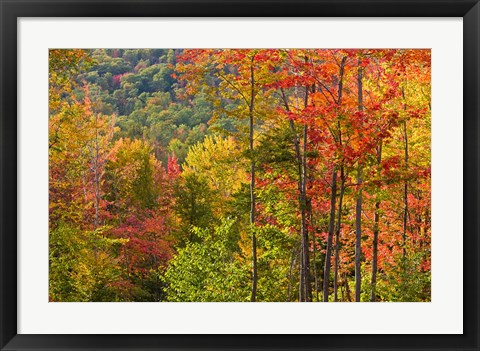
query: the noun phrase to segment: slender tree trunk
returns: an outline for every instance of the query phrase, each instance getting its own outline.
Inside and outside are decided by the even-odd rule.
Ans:
[[[406,255],[406,249],[407,227],[407,222],[409,209],[408,200],[408,182],[409,181],[405,180],[404,185],[404,201],[403,222],[402,245],[402,256],[405,261]],[[404,153],[405,171],[407,171],[409,166],[409,153],[408,142],[407,123],[405,118],[403,123],[404,145]],[[403,87],[402,90],[402,94],[405,101],[405,92]],[[407,107],[404,101],[404,111],[406,111]]]
[[[94,151],[95,153],[93,162],[94,174],[94,183],[95,201],[95,205],[94,230],[98,229],[99,221],[99,215],[100,195],[100,191],[99,186],[100,182],[99,171],[99,142],[98,137],[99,139],[98,130],[98,116],[99,115],[95,114],[95,147]]]
[[[344,276],[344,281],[346,293],[346,297],[348,302],[351,302],[352,300],[351,298],[350,287],[349,287],[347,274],[345,271]]]
[[[343,200],[345,185],[345,177],[343,164],[340,169],[340,176],[341,180],[340,189],[339,202],[337,218],[337,224],[335,236],[335,254],[334,252],[335,257],[334,278],[334,301],[337,302],[338,300],[338,282],[339,260],[339,246],[341,226],[342,210]]]
[[[379,215],[380,204],[380,200],[377,200],[375,204],[374,224],[373,233],[373,240],[372,265],[371,288],[371,292],[370,301],[373,302],[376,300],[376,289],[377,275],[378,253],[378,247],[379,225],[379,221],[380,213]],[[382,148],[382,141],[380,141],[380,145],[378,146],[377,153],[377,162],[379,166],[381,162]]]
[[[360,303],[361,283],[361,242],[362,232],[361,223],[362,201],[362,192],[360,188],[358,191],[356,206],[356,231],[355,254],[355,284],[356,282],[355,291],[355,301]],[[357,181],[359,185],[357,186],[361,187],[362,180],[361,169],[359,165],[358,170],[358,176]]]
[[[372,265],[371,288],[371,292],[370,301],[375,303],[376,297],[377,268],[378,256],[378,243],[379,227],[378,229],[379,221],[379,214],[378,212],[380,207],[380,203],[378,200],[375,204],[374,226],[373,235],[373,245],[372,252],[373,250]]]
[[[309,242],[308,237],[306,205],[306,157],[307,135],[308,129],[306,125],[304,126],[303,133],[303,150],[301,150],[299,137],[296,130],[293,119],[288,122],[293,136],[293,140],[298,173],[298,180],[297,184],[299,207],[301,214],[301,247],[300,282],[299,301],[311,301],[311,292],[309,255],[308,246]],[[281,91],[282,97],[286,111],[290,111],[288,101],[283,89]],[[305,99],[307,101],[308,97],[307,95]],[[306,96],[308,93],[308,88],[307,90]]]
[[[300,249],[300,259],[299,280],[299,301],[304,303],[305,299],[305,292],[304,288],[305,284],[304,279],[304,254],[303,237],[301,238]]]
[[[313,229],[312,210],[312,203],[311,198],[307,198],[307,184],[309,177],[307,158],[308,132],[308,128],[306,123],[303,130],[303,193],[305,196],[305,210],[308,214],[308,223]],[[310,257],[307,256],[307,263],[308,285],[306,285],[307,290],[307,294],[309,301],[313,301],[313,294],[311,280]],[[315,262],[315,231],[313,234],[312,241],[314,253],[313,262],[315,273],[315,289],[318,301],[317,269]],[[309,90],[314,95],[316,91],[316,86],[314,82],[310,87],[311,88],[305,87],[305,107],[309,106],[308,105],[308,94]],[[305,222],[305,229],[307,245],[307,249],[308,249],[310,245],[308,234],[308,227]],[[312,99],[312,106],[315,106],[315,103]],[[311,175],[314,172],[310,172]],[[307,254],[309,251],[307,250]]]
[[[331,253],[333,237],[335,229],[335,221],[336,185],[336,180],[337,174],[336,167],[334,164],[332,172],[331,198],[330,201],[330,209],[329,228],[327,240],[327,245],[324,269],[323,294],[323,301],[328,303],[329,289],[329,285],[331,262]],[[340,106],[342,101],[343,87],[343,82],[344,70],[347,58],[345,55],[340,63],[339,72],[339,79],[336,105]],[[340,122],[337,120],[338,135],[332,135],[338,141],[341,146],[342,142],[342,136]]]
[[[305,124],[303,135],[303,143],[302,166],[302,200],[301,204],[302,222],[302,236],[303,242],[304,260],[303,264],[304,268],[304,281],[305,297],[305,301],[312,302],[312,292],[310,272],[309,242],[308,230],[307,223],[307,196],[306,192],[307,174],[307,163],[306,158],[307,148],[308,128]]]
[[[252,232],[252,280],[251,301],[256,302],[257,282],[258,278],[257,273],[257,247],[255,227],[256,209],[255,184],[255,171],[254,144],[254,115],[255,93],[255,82],[253,62],[254,62],[254,57],[253,55],[250,68],[251,78],[251,97],[249,107],[249,149],[251,158],[250,171],[251,175],[250,188],[250,202],[251,206],[250,211],[250,224]]]
[[[323,301],[328,303],[329,291],[329,282],[331,262],[330,263],[331,255],[332,243],[334,231],[335,224],[336,200],[336,183],[337,173],[336,168],[334,165],[332,172],[331,194],[330,203],[330,212],[327,242],[324,269],[323,292]]]
[[[355,280],[356,284],[355,295],[355,301],[360,303],[361,283],[361,240],[362,232],[361,223],[362,201],[362,192],[361,188],[362,180],[362,173],[361,164],[359,160],[358,169],[358,174],[357,178],[358,188],[358,192],[356,206],[356,233],[355,256]],[[358,60],[358,107],[359,111],[363,111],[363,97],[362,74],[362,70],[360,66],[360,60]]]
[[[315,229],[312,237],[313,245],[313,259],[314,279],[314,283],[315,291],[316,301],[319,301],[319,292],[318,287],[319,289],[318,279],[318,275],[316,261],[316,242]],[[310,222],[312,226],[313,220],[312,215],[312,211],[310,211]]]
[[[313,251],[314,281],[315,287],[316,301],[319,301],[318,283],[318,279],[316,261],[316,243],[315,230],[312,235]],[[307,198],[307,210],[309,214],[309,223],[312,228],[314,228],[313,213],[312,209],[311,198]],[[306,156],[307,150],[306,148],[307,144],[307,140],[305,137],[304,143],[304,158],[305,180],[305,195],[306,193],[307,180],[309,179],[307,176],[307,167]],[[314,83],[311,87],[311,92],[313,95],[316,91],[316,84]],[[312,106],[316,106],[314,100],[311,100]],[[310,301],[313,301],[313,297],[311,297]],[[305,131],[305,135],[306,137],[306,129]],[[312,171],[310,174],[314,173]],[[311,287],[310,290],[311,292]]]

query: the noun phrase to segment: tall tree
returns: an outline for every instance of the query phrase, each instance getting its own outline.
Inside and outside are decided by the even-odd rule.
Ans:
[[[361,218],[362,220],[362,166],[360,162],[359,162],[357,170],[357,186],[356,215],[356,225],[355,248],[355,301],[360,303],[361,285],[361,259],[362,223]],[[363,111],[363,73],[362,68],[360,63],[360,59],[358,59],[358,109],[360,112]]]
[[[323,301],[328,303],[329,297],[330,273],[331,265],[331,255],[333,238],[335,231],[336,198],[337,186],[337,165],[333,163],[332,178],[330,194],[330,213],[328,231],[327,246],[325,259],[323,289]],[[335,101],[336,109],[339,113],[342,103],[345,66],[347,61],[347,57],[345,54],[338,65],[339,72],[338,75],[338,80],[337,97]],[[342,146],[342,136],[340,123],[338,115],[336,122],[338,128],[336,133],[330,128],[334,140],[338,145]],[[327,87],[323,85],[327,91],[329,91]],[[341,211],[340,207],[338,211]]]
[[[376,300],[376,288],[377,280],[378,258],[378,240],[380,228],[380,209],[381,201],[377,198],[375,202],[374,219],[373,235],[372,250],[372,262],[371,285],[371,290],[370,301],[373,302]],[[382,153],[382,141],[381,139],[377,149],[377,163],[378,167],[381,163]]]

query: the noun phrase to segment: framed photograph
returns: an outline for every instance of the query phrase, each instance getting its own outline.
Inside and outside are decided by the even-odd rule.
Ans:
[[[99,349],[220,349],[479,350],[478,154],[480,6],[477,1],[281,1],[85,1],[1,1],[1,88],[1,310],[0,343],[2,350]]]

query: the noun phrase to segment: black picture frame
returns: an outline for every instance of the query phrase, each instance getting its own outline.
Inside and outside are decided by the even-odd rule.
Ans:
[[[1,255],[0,260],[0,346],[3,350],[187,350],[248,350],[311,350],[479,350],[480,327],[479,318],[479,223],[478,172],[480,83],[480,6],[477,0],[297,0],[117,0],[111,1],[74,0],[0,0],[1,24],[1,84],[0,153],[1,157],[0,240]],[[243,335],[37,335],[17,334],[17,116],[17,18],[22,17],[131,17],[137,17],[218,17],[292,17],[463,17],[464,113],[463,117],[464,133],[464,153],[463,157],[464,171],[464,236],[463,299],[464,303],[463,322],[464,333],[460,335]]]

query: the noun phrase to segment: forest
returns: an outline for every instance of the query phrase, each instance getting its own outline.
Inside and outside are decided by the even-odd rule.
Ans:
[[[49,49],[49,302],[123,301],[152,302],[431,302],[431,50],[425,49]]]

